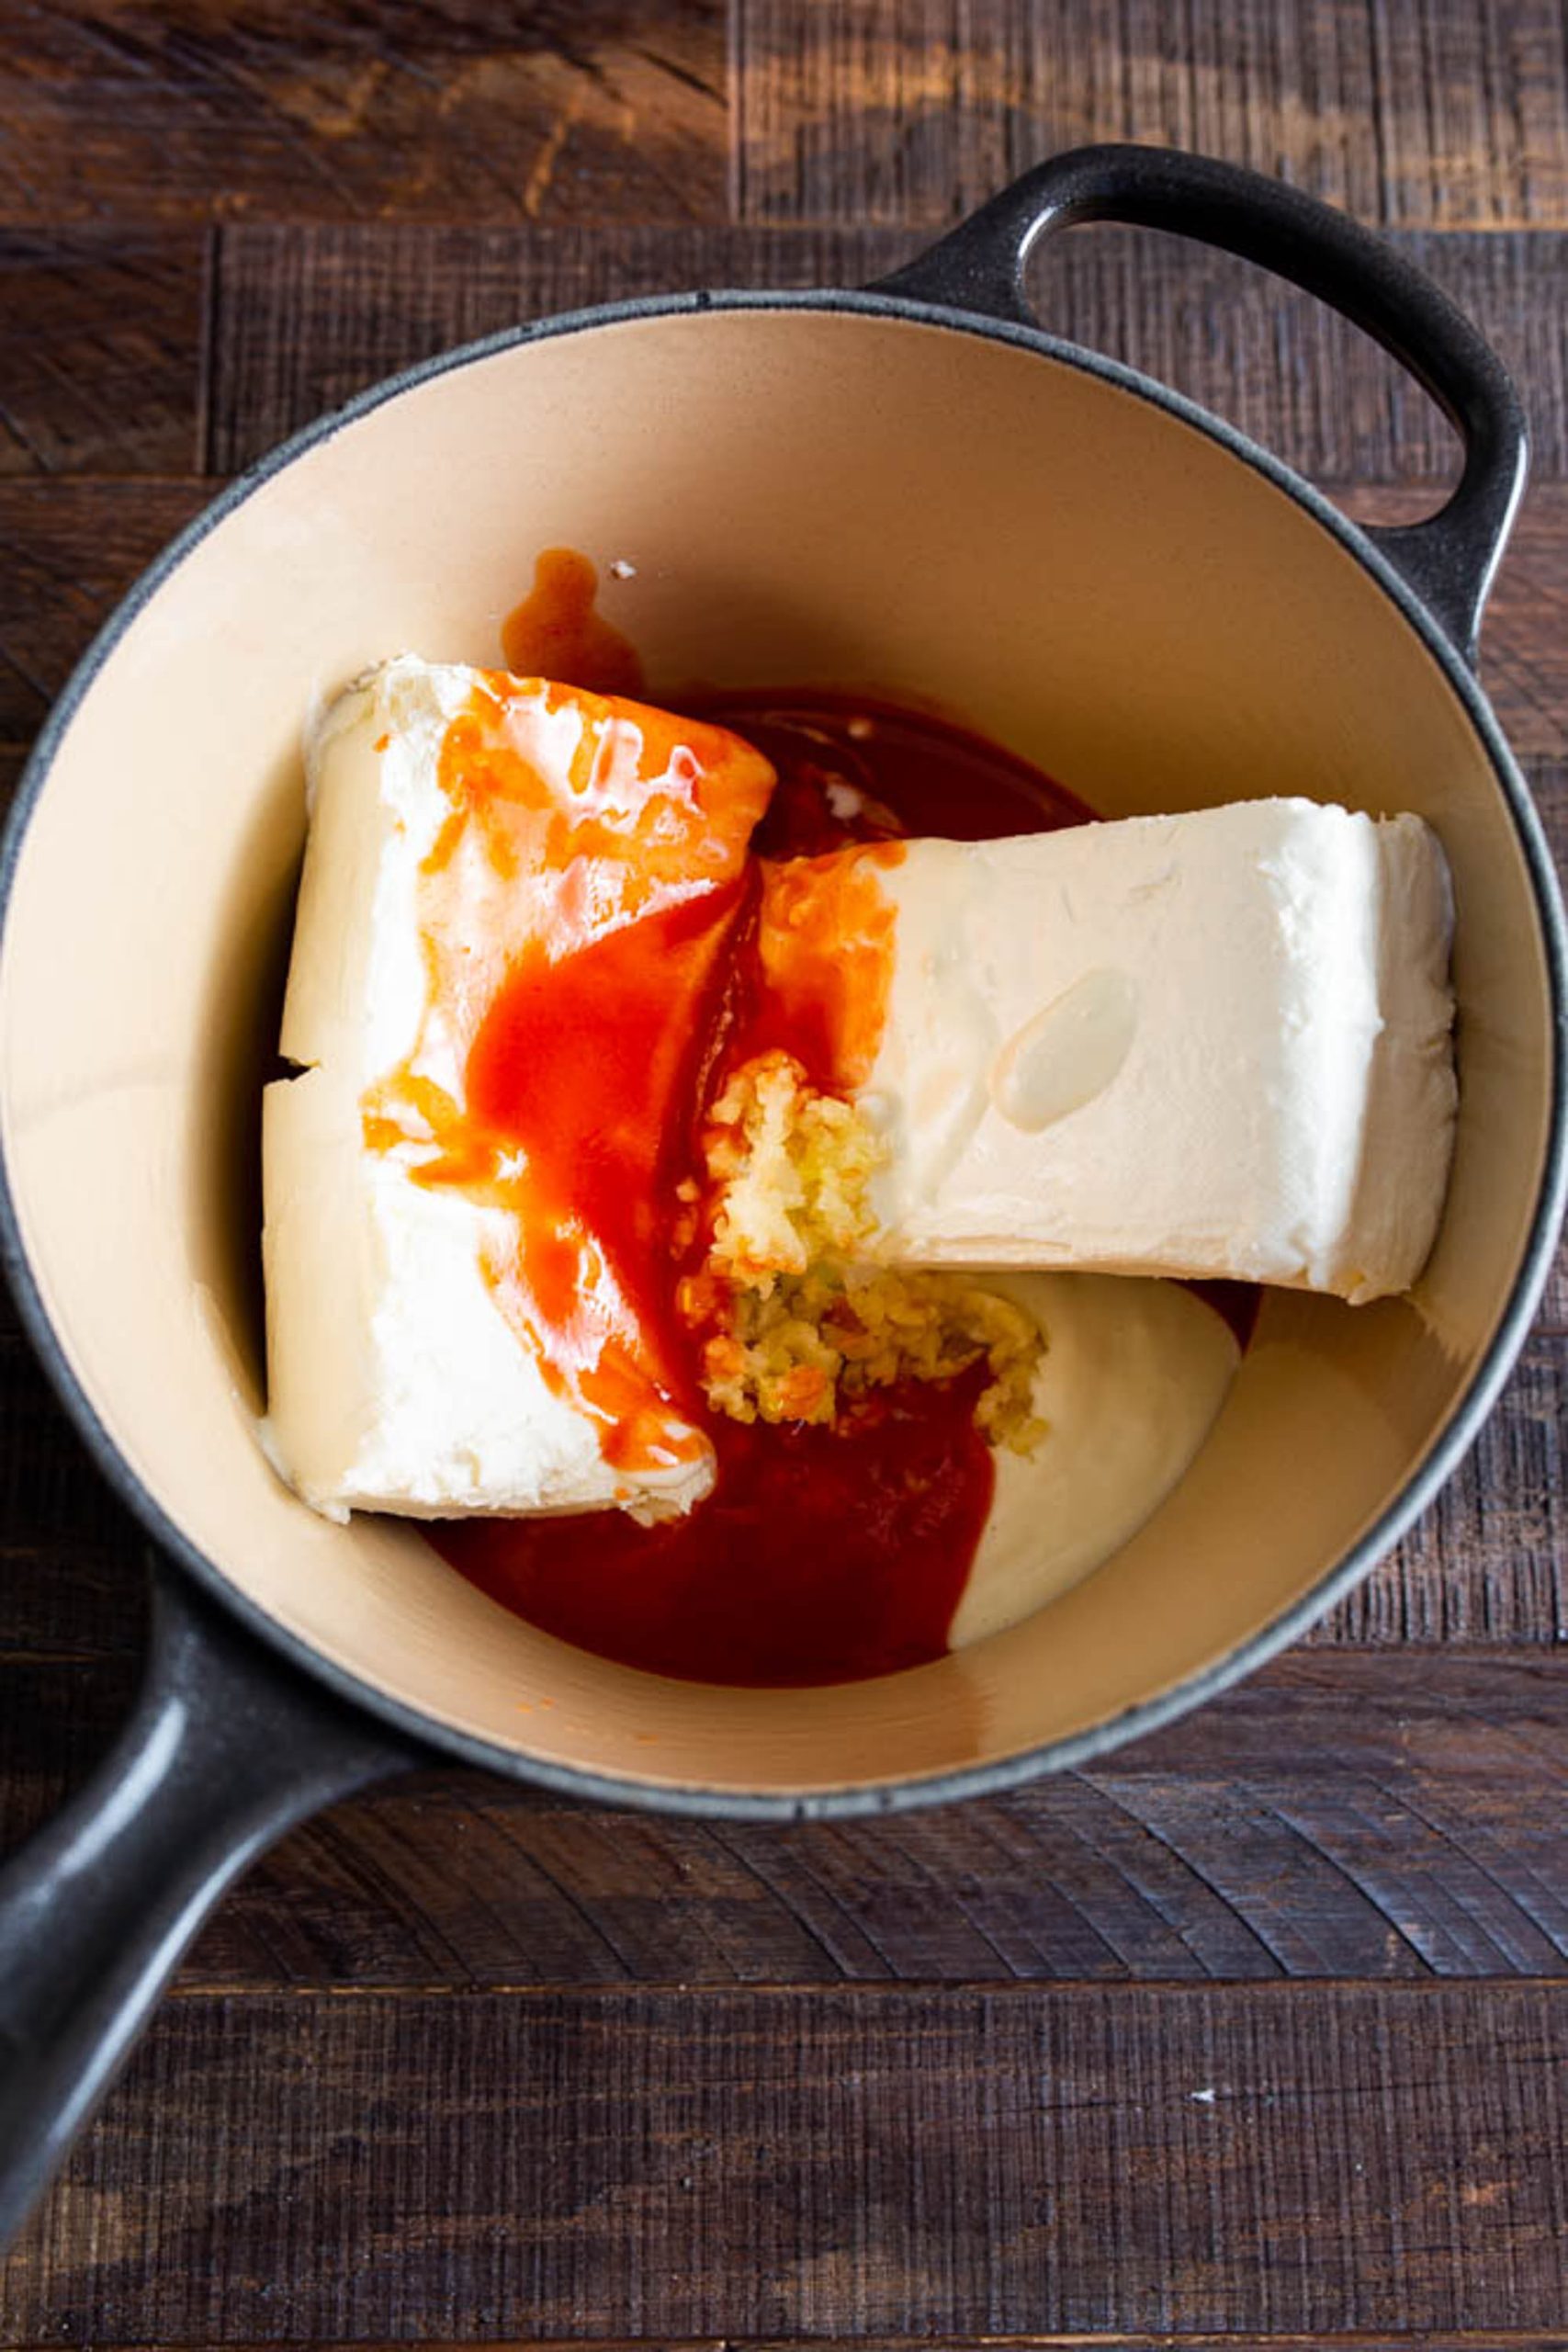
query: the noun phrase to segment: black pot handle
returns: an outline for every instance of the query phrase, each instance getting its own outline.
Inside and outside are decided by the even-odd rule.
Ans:
[[[1472,666],[1484,602],[1522,491],[1529,450],[1522,404],[1505,368],[1480,334],[1433,282],[1386,243],[1337,210],[1283,183],[1212,158],[1157,148],[1114,144],[1080,148],[1047,161],[1019,178],[926,253],[874,289],[1038,327],[1022,288],[1025,258],[1040,235],[1084,220],[1112,220],[1181,233],[1261,264],[1327,302],[1375,338],[1421,383],[1456,426],[1464,444],[1462,477],[1438,514],[1415,526],[1371,529],[1368,534]]]
[[[154,1563],[152,1640],[142,1689],[129,1723],[90,1781],[0,1870],[0,2251],[4,2250],[117,2073],[183,1952],[223,1889],[261,1849],[298,1821],[344,1793],[429,1760],[274,1655],[170,1567]]]

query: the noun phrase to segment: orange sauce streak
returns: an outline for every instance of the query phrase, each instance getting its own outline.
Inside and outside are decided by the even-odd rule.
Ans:
[[[516,1183],[517,1249],[513,1310],[539,1339],[543,1369],[599,1420],[602,1452],[614,1466],[628,1472],[701,1456],[700,1406],[667,1299],[671,1193],[683,1170],[682,1107],[694,1090],[712,981],[741,902],[739,881],[613,931],[552,966],[538,948],[526,952],[512,968],[478,1034],[466,1068],[468,1127],[526,1163]]]
[[[867,1398],[833,1428],[705,1421],[717,1463],[715,1492],[685,1516],[646,1528],[614,1510],[556,1518],[452,1521],[427,1531],[441,1556],[495,1600],[560,1638],[651,1672],[755,1686],[825,1683],[898,1671],[942,1657],[994,1494],[995,1459],[973,1420],[981,1367],[942,1384],[905,1383]],[[911,811],[924,831],[959,836],[1026,831],[1080,819],[1082,807],[1023,763],[946,723],[845,696],[719,697],[717,708],[772,758],[781,778],[754,840],[754,879],[696,1018],[711,1024],[683,1104],[695,1129],[713,1091],[737,1061],[773,1045],[795,1054],[819,1086],[857,1085],[875,1055],[890,976],[893,925],[879,875],[906,854],[899,836]],[[676,1253],[663,1261],[671,1284],[691,1270]],[[683,1326],[674,1344],[694,1357],[698,1335]]]
[[[636,1469],[680,1446],[711,1444],[718,1461],[715,1493],[685,1517],[644,1528],[615,1510],[562,1518],[453,1521],[428,1531],[439,1553],[481,1589],[561,1638],[654,1672],[754,1685],[828,1682],[890,1672],[940,1657],[990,1507],[995,1463],[972,1418],[980,1371],[878,1393],[836,1428],[744,1426],[706,1417],[694,1396],[693,1334],[671,1315],[691,1218],[678,1216],[676,1187],[694,1164],[701,1114],[728,1067],[773,1044],[796,1054],[818,1086],[848,1091],[870,1073],[886,1014],[895,926],[877,873],[902,857],[905,833],[977,839],[1084,821],[1092,812],[1021,760],[943,720],[840,694],[733,693],[704,698],[707,717],[733,723],[755,751],[714,729],[604,702],[593,725],[641,730],[636,806],[603,806],[604,741],[580,746],[566,799],[505,716],[508,695],[579,696],[495,678],[448,731],[441,774],[451,813],[427,864],[425,939],[433,1001],[478,1004],[452,1092],[411,1066],[385,1102],[367,1103],[367,1132],[389,1144],[423,1133],[440,1151],[419,1173],[509,1210],[514,1247],[491,1271],[502,1306],[567,1391],[598,1418],[607,1458]],[[570,549],[540,557],[533,591],[505,625],[509,663],[618,695],[643,690],[633,649],[593,611],[594,568]],[[479,860],[498,895],[460,936],[455,888]],[[671,899],[699,847],[682,812],[695,805],[718,847],[690,897]],[[1241,1322],[1246,1301],[1213,1301]],[[507,907],[534,908],[521,930]]]
[[[796,1054],[814,1084],[825,1091],[849,1093],[864,1083],[874,1062],[886,1023],[895,956],[896,910],[880,885],[879,873],[903,862],[905,843],[891,839],[867,847],[783,863],[764,862],[757,937],[761,986],[743,1048],[750,1055],[778,1045]]]
[[[709,1448],[668,1305],[672,1188],[683,1168],[684,1107],[694,1093],[725,948],[747,905],[747,843],[773,784],[761,754],[721,730],[607,697],[491,673],[446,729],[437,768],[446,814],[421,865],[419,915],[427,980],[426,1014],[412,1056],[362,1104],[367,1145],[404,1150],[412,1180],[504,1213],[505,1246],[488,1250],[483,1266],[501,1307],[552,1385],[594,1419],[606,1459],[621,1471],[650,1471],[705,1457]]]
[[[507,617],[502,628],[502,653],[509,670],[517,674],[564,680],[605,695],[639,696],[647,690],[642,662],[633,645],[594,609],[599,580],[592,560],[575,549],[556,547],[536,557],[533,589]]]

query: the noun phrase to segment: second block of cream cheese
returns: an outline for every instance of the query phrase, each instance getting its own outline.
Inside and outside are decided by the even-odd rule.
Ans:
[[[1428,1255],[1445,1194],[1455,1102],[1447,972],[1452,917],[1446,865],[1433,832],[1412,816],[1382,821],[1297,798],[1100,824],[988,843],[917,842],[874,871],[896,911],[896,953],[881,1042],[860,1098],[890,1149],[874,1194],[888,1257],[932,1266],[1035,1266],[1243,1279],[1319,1289],[1359,1302],[1409,1287]]]
[[[280,1046],[302,1074],[265,1090],[263,1140],[269,1389],[266,1442],[280,1471],[313,1506],[334,1517],[360,1508],[418,1515],[580,1510],[617,1503],[649,1515],[686,1508],[713,1484],[712,1445],[664,1390],[610,1250],[554,1202],[542,1216],[558,1261],[580,1270],[564,1328],[528,1292],[523,1216],[510,1202],[527,1176],[526,1157],[466,1116],[473,1043],[522,955],[547,975],[645,918],[735,897],[750,833],[773,782],[769,765],[732,738],[567,689],[405,658],[384,665],[340,698],[313,733],[308,760],[311,818]],[[589,1375],[610,1363],[603,1404]],[[572,1034],[568,1057],[603,1050]],[[667,966],[656,957],[651,979],[667,988]]]

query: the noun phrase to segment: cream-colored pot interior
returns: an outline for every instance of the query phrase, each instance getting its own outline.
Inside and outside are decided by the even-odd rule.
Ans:
[[[618,1777],[713,1790],[813,1791],[963,1770],[1100,1724],[1224,1660],[1321,1580],[1395,1502],[1465,1390],[1509,1296],[1540,1192],[1551,1091],[1544,946],[1525,863],[1486,752],[1453,686],[1391,598],[1310,512],[1197,429],[1108,380],[1014,345],[891,316],[762,306],[629,318],[499,351],[409,388],[280,469],[193,548],[125,631],[71,720],[23,843],[0,973],[4,1148],[26,1250],[70,1368],[133,1474],[223,1576],[328,1661],[436,1722],[525,1757]],[[934,1667],[847,1690],[756,1693],[684,1686],[606,1665],[535,1633],[465,1587],[406,1526],[318,1521],[274,1480],[254,1437],[261,1403],[256,1095],[271,1048],[303,825],[299,729],[310,707],[373,659],[406,649],[440,660],[497,661],[499,623],[551,544],[637,566],[602,597],[660,683],[838,683],[931,698],[1043,765],[1109,816],[1293,792],[1430,819],[1456,873],[1462,1114],[1450,1208],[1419,1295],[1368,1309],[1273,1295],[1218,1429],[1175,1498],[1114,1561],[1026,1625]]]

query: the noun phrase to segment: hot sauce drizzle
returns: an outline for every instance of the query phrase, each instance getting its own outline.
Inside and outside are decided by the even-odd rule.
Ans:
[[[779,775],[742,876],[744,790],[729,796],[735,826],[707,891],[680,905],[655,904],[622,865],[624,928],[581,929],[592,892],[567,883],[558,897],[575,941],[524,941],[467,1049],[468,1123],[423,1180],[477,1185],[538,1228],[495,1277],[502,1304],[546,1350],[564,1350],[577,1397],[601,1416],[611,1457],[639,1465],[671,1444],[711,1444],[717,1463],[715,1492],[688,1514],[648,1528],[612,1510],[566,1518],[436,1521],[429,1538],[450,1565],[495,1599],[558,1637],[649,1671],[711,1681],[778,1686],[857,1679],[940,1658],[990,1508],[995,1466],[972,1415],[983,1372],[874,1393],[834,1429],[738,1424],[705,1412],[691,1373],[692,1340],[671,1308],[682,1261],[674,1190],[694,1161],[701,1110],[728,1067],[773,1044],[796,1055],[816,1085],[843,1091],[863,1080],[877,1047],[891,971],[892,922],[875,878],[908,833],[980,840],[1085,821],[1092,811],[1021,760],[940,718],[842,694],[772,691],[686,696],[687,707],[753,744]],[[533,591],[505,624],[508,663],[613,694],[642,691],[638,657],[593,611],[594,568],[570,549],[540,557]],[[514,813],[535,791],[489,707],[450,734],[443,777],[452,807],[450,855],[481,844],[503,887],[523,869]],[[618,831],[583,811],[545,813],[542,858],[616,859]],[[694,731],[643,712],[645,784]],[[440,1125],[412,1075],[400,1114]],[[866,857],[825,870],[807,862],[859,842]],[[1245,1302],[1213,1301],[1240,1328]],[[432,966],[433,989],[456,978]]]
[[[777,1047],[795,1056],[814,1087],[845,1095],[864,1083],[874,1065],[885,1025],[894,963],[896,912],[880,886],[879,872],[903,860],[903,842],[882,839],[849,859],[841,854],[762,863],[755,944],[756,976],[737,1060]]]
[[[502,648],[508,669],[515,675],[559,680],[608,695],[642,696],[647,689],[642,662],[633,645],[595,610],[599,577],[592,560],[569,547],[543,550],[536,559],[532,590],[502,624]]]
[[[671,1469],[707,1456],[694,1385],[669,1307],[668,1235],[684,1106],[694,1089],[725,946],[747,906],[749,838],[773,784],[768,763],[728,734],[626,703],[498,675],[483,679],[445,733],[437,774],[448,811],[421,866],[419,912],[427,971],[426,1012],[413,1054],[364,1104],[367,1144],[401,1152],[412,1180],[502,1213],[483,1265],[499,1304],[548,1382],[596,1421],[606,1459],[622,1471]]]
[[[640,1199],[648,1231],[617,1243],[624,1262],[640,1247],[637,1300],[682,1408],[716,1451],[716,1488],[688,1515],[648,1528],[614,1510],[562,1519],[438,1521],[428,1532],[444,1557],[492,1597],[558,1636],[649,1671],[750,1685],[830,1682],[892,1671],[941,1657],[995,1490],[993,1455],[973,1423],[979,1370],[943,1384],[906,1383],[871,1397],[836,1429],[745,1425],[705,1413],[694,1395],[669,1306],[681,1269],[670,1195],[704,1100],[735,1061],[775,1045],[796,1055],[816,1084],[841,1091],[862,1080],[877,1046],[891,967],[892,925],[876,871],[901,857],[903,783],[913,775],[922,826],[941,812],[941,775],[953,779],[946,831],[1034,830],[1081,813],[1040,775],[947,725],[840,697],[712,699],[705,711],[768,750],[780,779],[754,843],[769,851],[702,989],[683,995],[689,1057],[660,1100],[690,1104],[691,1124],[674,1119],[652,1185],[626,1193],[611,1110],[623,1087],[637,1096],[633,1010],[623,1079],[589,1102],[579,1091],[582,1036],[652,982],[653,966],[592,968],[590,956],[573,957],[577,973],[547,1012],[537,992],[511,1012],[503,991],[468,1064],[468,1089],[487,1104],[486,1125],[509,1132],[520,1093],[558,1094],[558,1165],[589,1170],[582,1221],[621,1237],[631,1198]],[[784,865],[804,851],[816,857],[860,841],[864,861]],[[566,1261],[554,1311],[565,1317],[575,1268]]]
[[[657,1673],[716,1682],[782,1686],[851,1680],[928,1663],[946,1653],[948,1631],[991,1505],[993,1458],[973,1419],[978,1373],[945,1385],[906,1383],[840,1429],[716,1423],[716,1489],[686,1517],[645,1528],[615,1510],[557,1520],[478,1520],[434,1523],[426,1532],[442,1555],[485,1592],[549,1633],[604,1656]]]
[[[1095,813],[1084,801],[1021,758],[940,716],[837,690],[773,690],[711,692],[686,704],[717,725],[734,728],[773,763],[780,779],[752,846],[772,860],[816,856],[855,842],[871,842],[910,836],[980,841],[1091,821]]]

